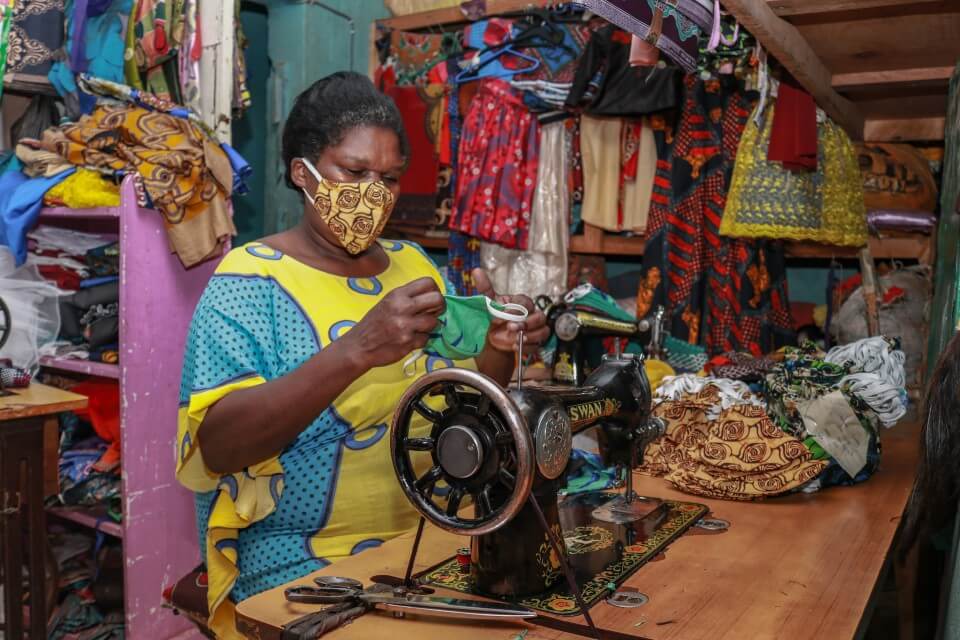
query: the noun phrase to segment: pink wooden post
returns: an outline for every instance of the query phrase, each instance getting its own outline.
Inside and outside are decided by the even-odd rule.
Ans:
[[[216,259],[186,271],[170,249],[161,214],[137,207],[132,178],[123,181],[120,223],[121,250],[120,311],[122,445],[126,634],[132,640],[189,637],[190,622],[162,608],[161,592],[199,563],[193,496],[174,479],[174,450],[180,379],[186,333],[195,306],[217,263]]]

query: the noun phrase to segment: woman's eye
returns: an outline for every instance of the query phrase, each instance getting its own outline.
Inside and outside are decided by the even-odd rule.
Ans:
[[[395,176],[386,175],[382,177],[383,181],[389,184],[395,184],[399,182],[399,177]]]

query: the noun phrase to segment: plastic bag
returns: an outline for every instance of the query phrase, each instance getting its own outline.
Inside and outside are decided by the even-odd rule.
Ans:
[[[7,247],[0,247],[0,295],[9,311],[8,338],[0,350],[0,357],[12,360],[14,366],[28,370],[33,376],[37,373],[41,348],[57,340],[60,327],[58,300],[61,291],[43,279],[35,266],[15,267],[14,257]]]

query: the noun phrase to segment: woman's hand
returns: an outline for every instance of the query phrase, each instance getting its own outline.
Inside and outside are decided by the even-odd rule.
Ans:
[[[365,369],[388,365],[396,362],[425,345],[436,326],[438,317],[445,309],[444,299],[434,280],[428,277],[423,277],[390,292],[360,320],[341,340],[349,340],[351,353]]]
[[[518,304],[526,308],[529,313],[528,317],[522,322],[508,321],[496,318],[492,320],[490,330],[487,336],[487,348],[501,352],[512,353],[516,351],[519,333],[522,328],[524,335],[524,353],[533,352],[549,338],[550,331],[544,314],[527,295],[499,296],[494,290],[488,276],[483,269],[475,269],[472,273],[478,292],[491,298],[501,303],[511,303]]]

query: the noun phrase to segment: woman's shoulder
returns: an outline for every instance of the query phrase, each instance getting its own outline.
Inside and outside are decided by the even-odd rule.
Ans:
[[[215,275],[219,276],[223,275],[268,276],[276,272],[284,256],[281,252],[260,241],[255,241],[236,247],[227,253],[221,261],[216,270]]]

